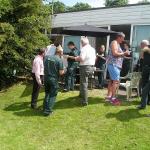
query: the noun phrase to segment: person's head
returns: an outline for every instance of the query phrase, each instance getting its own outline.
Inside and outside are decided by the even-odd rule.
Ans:
[[[124,41],[125,37],[125,34],[122,32],[118,33],[117,33],[116,37],[116,41],[120,44]]]
[[[72,50],[73,49],[75,49],[75,45],[74,42],[70,41],[68,44],[68,48]]]
[[[87,37],[82,37],[81,40],[81,44],[83,48],[84,46],[89,44],[89,41]]]
[[[101,45],[99,49],[100,52],[104,53],[105,51],[105,46],[103,45]]]
[[[148,48],[150,43],[149,42],[148,40],[142,40],[141,45],[140,44],[141,49]]]
[[[63,49],[60,44],[57,48],[56,46],[56,55],[62,56],[63,54]]]
[[[58,47],[60,45],[59,42],[55,41],[54,44],[54,46]]]
[[[130,48],[130,46],[128,42],[125,41],[121,44],[123,44],[123,49],[125,50],[129,50]]]
[[[38,50],[38,55],[42,56],[43,58],[45,55],[45,50],[47,49],[44,48],[42,48]]]

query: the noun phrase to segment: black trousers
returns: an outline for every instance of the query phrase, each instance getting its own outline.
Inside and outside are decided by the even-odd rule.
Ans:
[[[31,106],[33,106],[33,107],[37,105],[37,101],[40,90],[40,88],[41,88],[36,80],[35,74],[33,73],[32,72],[33,84],[32,96],[31,101]],[[43,84],[43,76],[40,76],[42,82]]]
[[[141,103],[142,107],[146,107],[147,103],[149,100],[150,86],[150,66],[145,66],[143,67],[142,76],[142,96]]]
[[[103,87],[104,85],[104,71],[100,72],[98,72],[98,76],[99,86]],[[100,70],[105,70],[105,64],[100,66],[99,67]]]

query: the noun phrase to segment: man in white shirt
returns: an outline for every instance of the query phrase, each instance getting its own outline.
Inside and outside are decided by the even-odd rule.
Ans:
[[[81,50],[80,56],[76,57],[75,60],[80,62],[80,95],[82,99],[81,98],[82,102],[81,100],[83,106],[87,106],[88,104],[88,78],[90,75],[91,77],[94,71],[94,68],[96,56],[96,52],[94,48],[89,44],[89,41],[87,37],[82,37],[81,40],[82,49]]]
[[[48,46],[47,47],[47,51],[45,52],[45,56],[54,56],[56,52],[56,46],[57,48],[60,44],[56,42],[53,42],[55,43]]]
[[[33,86],[33,88],[31,102],[31,108],[35,109],[37,105],[37,101],[40,89],[43,83],[44,67],[43,60],[45,53],[45,49],[40,49],[38,54],[35,58],[33,62],[32,69]]]

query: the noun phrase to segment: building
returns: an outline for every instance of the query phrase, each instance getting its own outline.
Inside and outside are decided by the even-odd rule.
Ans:
[[[52,26],[53,28],[66,27],[73,26],[82,25],[86,24],[113,30],[114,31],[124,32],[126,35],[126,39],[131,45],[132,49],[134,52],[134,59],[136,62],[139,57],[139,44],[141,40],[146,39],[150,40],[150,4],[133,4],[135,5],[130,5],[126,6],[109,8],[103,7],[105,8],[96,8],[88,10],[75,12],[69,12],[57,14],[56,13],[53,17]],[[107,36],[109,37],[103,38],[90,38],[90,40],[93,46],[98,47],[102,44],[106,44],[107,49],[108,51],[110,40],[111,42],[111,37]],[[65,49],[67,49],[66,44],[69,40],[73,40],[79,46],[80,37],[66,36],[64,36],[64,45]]]

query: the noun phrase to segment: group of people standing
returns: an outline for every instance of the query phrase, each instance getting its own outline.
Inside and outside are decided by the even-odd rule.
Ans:
[[[59,76],[63,75],[65,74],[63,60],[62,61],[63,54],[63,50],[61,46],[54,43],[55,44],[48,48],[50,49],[40,49],[38,54],[35,58],[33,62],[32,72],[33,80],[33,87],[31,103],[31,108],[35,109],[37,106],[37,101],[40,88],[44,85],[45,87],[45,98],[43,104],[43,111],[45,116],[50,116],[53,112],[53,107],[55,103],[57,94],[58,93],[59,83]],[[67,55],[65,55],[65,59],[66,57],[68,61],[68,67],[66,72],[65,83],[65,88],[67,91],[72,90],[74,90],[74,78],[75,80],[74,73],[75,69],[78,65],[79,63],[80,69],[80,90],[81,102],[83,106],[87,105],[88,103],[88,76],[93,73],[94,69],[95,61],[96,58],[95,49],[90,46],[89,41],[87,37],[82,37],[81,42],[82,48],[79,52],[76,48],[73,42],[68,42],[68,46],[71,50],[71,52]],[[52,51],[51,53],[51,49],[52,47]]]
[[[59,82],[59,77],[65,74],[65,78],[64,91],[67,92],[74,89],[74,87],[76,70],[79,66],[80,82],[80,91],[79,95],[81,99],[81,103],[84,107],[88,105],[88,80],[89,76],[92,76],[95,70],[95,67],[99,69],[98,76],[98,88],[102,89],[104,86],[104,71],[100,71],[105,69],[107,64],[107,66],[110,80],[108,84],[108,92],[106,100],[114,104],[118,104],[121,102],[116,97],[116,91],[119,85],[121,69],[122,69],[122,66],[125,71],[122,73],[125,74],[130,70],[129,64],[129,60],[131,59],[131,53],[129,50],[130,46],[124,41],[125,35],[122,33],[117,33],[115,40],[111,42],[109,52],[106,58],[105,51],[105,47],[103,44],[98,51],[96,56],[96,50],[90,45],[87,37],[81,37],[81,44],[82,48],[79,51],[71,40],[68,44],[68,49],[69,47],[71,53],[63,54],[63,50],[61,46],[57,42],[45,49],[40,49],[38,54],[35,58],[33,62],[32,72],[33,82],[33,88],[31,104],[31,108],[35,109],[37,106],[37,101],[40,88],[44,85],[45,87],[45,98],[43,104],[43,111],[45,116],[50,116],[53,112],[53,107],[55,103],[58,92],[59,85],[58,80]],[[148,73],[150,74],[149,70],[150,64],[149,59],[147,62],[147,58],[150,57],[150,51],[148,48],[144,48],[142,53],[143,65],[143,73],[145,69],[146,74],[144,74],[148,81],[143,80],[142,103],[139,108],[145,108],[144,102],[147,101],[147,96],[149,92],[150,86],[148,78]],[[68,66],[66,71],[64,70],[63,57],[68,60]],[[123,44],[123,48],[121,48],[121,44]]]

